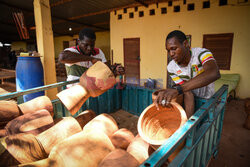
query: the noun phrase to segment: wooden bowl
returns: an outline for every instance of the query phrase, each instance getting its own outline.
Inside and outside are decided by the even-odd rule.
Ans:
[[[138,121],[138,125],[137,127],[139,135],[147,142],[152,145],[161,145],[178,129],[187,121],[187,117],[185,112],[183,108],[177,103],[175,102],[171,102],[169,106],[170,107],[163,107],[159,104],[159,111],[154,104],[152,104],[145,109],[140,116]]]

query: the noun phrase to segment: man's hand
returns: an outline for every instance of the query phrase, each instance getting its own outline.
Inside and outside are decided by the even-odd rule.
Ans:
[[[117,65],[114,72],[115,72],[115,75],[124,75],[125,74],[125,70],[124,67],[120,66],[122,65]]]
[[[161,106],[166,107],[172,100],[173,99],[177,97],[178,95],[178,91],[175,89],[167,89],[163,91],[160,91],[154,102],[154,104],[155,104],[157,108],[159,108],[158,105],[163,105]]]
[[[94,64],[98,61],[102,61],[102,60],[98,58],[94,58],[91,60],[92,64]]]
[[[116,64],[112,65],[110,65],[110,69],[111,69],[115,76],[120,75],[124,75],[125,74],[125,70],[124,67],[119,64],[114,63]]]

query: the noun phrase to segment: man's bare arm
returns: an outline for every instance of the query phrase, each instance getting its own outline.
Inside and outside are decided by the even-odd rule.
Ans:
[[[181,85],[183,92],[187,92],[191,90],[205,86],[211,83],[220,78],[220,74],[219,69],[215,61],[211,60],[203,64],[204,72],[202,73],[190,80],[185,82]],[[165,101],[170,102],[172,99],[177,97],[178,95],[178,90],[169,88],[164,91],[161,91],[156,98],[154,103],[157,104],[161,104],[162,100],[167,100]]]
[[[198,88],[200,88],[209,84],[220,78],[220,74],[219,69],[215,61],[213,60],[211,60],[207,62],[203,65],[204,71],[203,73],[202,73],[190,80],[181,85],[184,92],[192,90]]]
[[[69,51],[62,51],[59,55],[59,62],[64,63],[75,63],[85,61],[100,61],[100,59],[95,58],[88,56],[76,53]]]

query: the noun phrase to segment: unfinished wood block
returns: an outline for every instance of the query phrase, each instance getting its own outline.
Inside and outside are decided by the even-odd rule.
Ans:
[[[45,110],[49,111],[52,116],[54,115],[53,110],[53,106],[51,100],[50,101],[49,97],[45,96],[41,96],[39,97],[38,97],[24,103],[18,105],[20,109],[23,114],[31,113],[42,109],[47,109]]]
[[[125,128],[123,128],[118,130],[111,136],[111,140],[113,144],[116,147],[114,148],[118,148],[126,150],[128,146],[132,141],[134,138],[134,136],[132,132]]]
[[[16,102],[12,101],[7,101],[1,100],[0,103],[0,126],[3,127],[9,122],[7,121],[9,121],[21,115],[21,113]]]
[[[30,133],[34,135],[37,135],[54,125],[52,116],[50,114],[47,110],[43,109],[32,113],[28,113],[24,115],[18,117],[12,120],[7,124],[5,128],[7,133],[7,135],[11,135],[21,133]]]
[[[49,159],[53,160],[56,162],[57,166],[66,167],[97,167],[104,157],[109,154],[109,153],[115,149],[110,140],[108,136],[104,133],[100,131],[98,132],[93,131],[89,132],[80,132],[72,136],[67,138],[60,143],[55,146],[51,151],[50,156],[49,154]]]
[[[121,149],[115,149],[115,150],[109,153],[101,162],[98,166],[99,167],[135,167],[139,166],[139,162],[130,154],[126,151]]]
[[[106,64],[102,63],[103,62],[98,61],[85,72],[80,78],[80,83],[79,85],[75,85],[71,87],[68,89],[64,90],[57,94],[57,96],[61,101],[64,105],[70,112],[73,115],[80,109],[82,105],[90,96],[92,97],[96,97],[102,94],[115,85],[116,81],[115,77],[113,73]]]
[[[22,163],[27,163],[47,158],[47,155],[40,143],[33,134],[17,134],[15,135],[7,136],[3,138],[0,139],[0,157],[1,161],[0,162],[0,166],[9,166],[16,165]]]
[[[0,129],[0,138],[7,136],[6,130],[4,129]]]
[[[88,132],[93,131],[97,133],[99,132],[97,131],[105,132],[103,133],[107,134],[110,138],[114,132],[118,130],[118,127],[116,122],[113,118],[113,117],[109,115],[104,113],[97,116],[84,126],[83,131],[83,132],[87,133]]]
[[[55,125],[43,132],[38,135],[37,134],[37,139],[39,140],[43,147],[46,153],[49,154],[52,148],[57,144],[67,138],[77,133],[82,131],[82,129],[78,122],[72,117],[64,117],[64,118],[55,124]]]
[[[138,134],[130,144],[127,149],[127,152],[131,154],[140,164],[144,162],[151,154],[154,151],[150,145],[151,144],[149,144],[142,139]]]
[[[95,112],[91,110],[86,110],[81,113],[75,118],[78,122],[82,128],[90,121],[96,116]]]

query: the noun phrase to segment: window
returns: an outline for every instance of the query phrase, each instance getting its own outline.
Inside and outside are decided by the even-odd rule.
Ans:
[[[168,1],[168,6],[172,6],[172,1]]]
[[[204,0],[203,5],[204,10],[206,8],[210,8],[210,1],[205,1]]]
[[[134,18],[134,13],[132,12],[130,13],[129,14],[129,18]]]
[[[219,0],[219,6],[222,6],[227,5],[227,0]]]
[[[118,16],[118,20],[121,20],[122,18],[122,14],[119,14]]]
[[[233,37],[233,33],[227,33],[225,34],[208,34],[203,36],[203,47],[210,50],[215,58],[218,65],[221,70],[230,70],[231,58],[232,51]]]
[[[180,12],[180,6],[174,6],[174,12]]]
[[[155,10],[153,9],[151,9],[149,14],[151,15],[155,15]]]
[[[187,6],[188,11],[191,11],[195,9],[195,6],[193,2],[192,4],[188,4],[188,8]]]
[[[167,8],[163,7],[165,8],[161,8],[161,14],[166,14],[167,12]]]
[[[139,11],[139,17],[143,17],[144,16],[144,12],[143,11]]]

